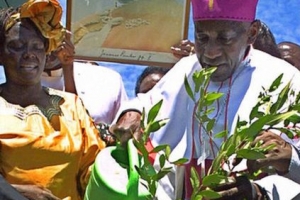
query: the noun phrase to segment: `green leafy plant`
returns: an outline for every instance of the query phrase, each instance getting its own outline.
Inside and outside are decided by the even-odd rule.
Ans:
[[[193,188],[192,200],[200,200],[205,197],[211,199],[218,198],[219,194],[210,189],[223,182],[228,182],[234,170],[234,166],[225,171],[222,167],[225,163],[229,166],[229,158],[234,155],[238,158],[243,159],[255,159],[264,158],[264,152],[273,147],[272,145],[262,149],[260,142],[253,146],[252,144],[256,136],[263,130],[278,130],[284,133],[291,138],[300,133],[294,126],[300,122],[300,118],[299,114],[300,108],[300,94],[296,94],[291,88],[290,82],[279,91],[283,76],[282,74],[272,82],[269,88],[262,88],[262,91],[258,97],[257,103],[253,108],[250,114],[248,121],[241,121],[238,119],[234,133],[228,137],[228,134],[226,130],[217,133],[213,133],[213,129],[215,125],[215,119],[208,116],[216,109],[210,106],[217,100],[222,97],[223,93],[209,92],[206,91],[211,75],[217,68],[211,68],[198,71],[193,74],[194,87],[192,88],[186,76],[185,81],[185,87],[188,94],[195,103],[194,114],[200,125],[209,138],[222,138],[227,137],[220,147],[218,153],[214,159],[211,167],[208,173],[202,180],[202,184],[200,184],[200,179],[199,175],[194,168],[192,168],[190,180]],[[246,174],[242,172],[238,175],[245,175],[252,179],[258,174]],[[194,98],[198,95],[198,99]],[[291,96],[294,99],[291,101]]]
[[[142,140],[133,140],[134,144],[138,150],[141,154],[141,159],[142,163],[141,167],[136,167],[137,170],[141,178],[147,182],[148,189],[151,195],[152,200],[155,196],[157,188],[157,182],[171,171],[173,165],[180,165],[185,163],[188,159],[183,158],[173,162],[169,162],[169,156],[171,152],[170,146],[166,144],[157,146],[149,151],[146,148],[146,144],[149,139],[150,134],[158,130],[165,125],[169,121],[166,119],[156,120],[158,114],[162,104],[162,99],[150,109],[146,118],[145,110],[143,110],[141,122],[140,126],[143,131]],[[159,165],[160,169],[156,170],[153,165],[150,161],[149,156],[153,153],[157,153],[159,156]],[[167,163],[168,160],[168,165]]]
[[[229,136],[226,130],[216,133],[213,132],[216,120],[208,116],[216,110],[213,106],[214,102],[221,98],[225,94],[217,92],[208,92],[206,89],[209,83],[211,75],[217,68],[209,68],[197,71],[192,75],[193,89],[186,76],[184,83],[186,91],[195,104],[194,109],[194,115],[201,127],[210,139],[219,138],[227,138],[221,145],[214,159],[208,174],[201,178],[194,168],[191,169],[191,181],[193,189],[191,200],[200,200],[204,198],[213,199],[218,198],[221,196],[211,188],[221,183],[230,181],[230,177],[234,171],[234,166],[226,170],[221,167],[225,164],[229,166],[229,158],[234,155],[238,158],[243,159],[255,159],[264,158],[264,152],[273,147],[272,145],[262,149],[260,142],[253,146],[252,144],[256,136],[263,130],[278,130],[284,133],[292,139],[295,135],[300,135],[299,129],[298,131],[294,125],[300,122],[300,118],[299,114],[300,108],[300,94],[296,94],[291,88],[290,82],[279,90],[282,80],[283,75],[281,75],[273,81],[269,88],[262,88],[262,91],[258,97],[258,101],[250,113],[249,121],[241,121],[238,119],[234,132]],[[171,171],[172,165],[181,165],[187,162],[187,159],[183,158],[171,163],[169,159],[171,151],[170,146],[166,144],[160,145],[149,151],[146,147],[146,144],[149,139],[150,134],[160,129],[167,123],[169,119],[156,119],[163,102],[161,100],[151,108],[147,115],[143,109],[140,125],[143,132],[141,140],[133,140],[134,144],[140,153],[142,163],[140,167],[136,167],[141,179],[145,180],[152,199],[155,197],[158,181],[165,176]],[[149,158],[152,153],[159,155],[159,169],[155,169]],[[260,172],[253,174],[248,174],[245,172],[240,172],[235,175],[245,175],[252,179]]]

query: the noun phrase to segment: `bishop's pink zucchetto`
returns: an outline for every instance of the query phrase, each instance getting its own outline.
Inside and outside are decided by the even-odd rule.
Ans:
[[[255,19],[256,11],[257,4],[258,0],[191,0],[192,2],[193,18],[194,21],[205,20],[221,20],[242,21],[247,21],[251,22]]]

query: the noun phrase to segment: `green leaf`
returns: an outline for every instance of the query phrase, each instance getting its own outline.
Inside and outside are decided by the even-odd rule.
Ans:
[[[283,77],[283,73],[279,75],[272,83],[269,89],[270,92],[272,92],[276,90],[277,88],[278,90],[278,88],[281,83],[282,77]]]
[[[201,87],[200,90],[200,97],[204,97],[206,93],[206,89],[203,87]],[[200,102],[204,100],[202,99],[199,100]]]
[[[300,130],[296,129],[294,131],[295,134],[294,139],[296,137],[300,137]]]
[[[204,99],[203,104],[203,106],[209,107],[210,106],[216,101],[214,100],[208,100]],[[214,109],[214,108],[213,107],[213,109]]]
[[[150,194],[154,197],[157,189],[157,187],[155,183],[151,183],[153,184],[150,184],[149,189]]]
[[[211,108],[207,108],[209,109],[205,110],[204,114],[207,115],[211,114],[214,110],[215,112],[215,108],[213,107]]]
[[[206,131],[209,132],[212,130],[215,124],[215,119],[213,119],[209,121],[208,122],[206,126]]]
[[[266,115],[260,118],[251,124],[250,127],[241,131],[241,134],[246,134],[244,135],[251,138],[256,137],[257,134],[262,131],[262,130],[265,125],[269,125],[272,126],[277,124],[285,120],[296,113],[296,111],[291,111],[286,113],[273,115]]]
[[[146,171],[141,168],[140,168],[136,166],[135,167],[135,168],[138,173],[142,179],[147,181],[147,182],[151,181],[151,178],[147,175]]]
[[[184,83],[185,89],[190,98],[195,102],[195,100],[193,92],[188,82],[187,76],[185,74]]]
[[[218,99],[224,95],[224,93],[210,92],[212,93],[208,93],[205,97],[206,101],[214,101]]]
[[[210,120],[212,120],[205,114],[201,116],[200,115],[200,119],[202,123],[206,122]]]
[[[154,167],[150,164],[151,165],[144,165],[142,166],[142,170],[145,172],[148,177],[152,177],[157,174],[156,173],[156,172]]]
[[[237,124],[238,127],[242,127],[248,125],[248,122],[246,121],[239,121],[239,118]]]
[[[171,149],[169,145],[167,145],[165,150],[165,154],[167,159],[168,160],[171,153]]]
[[[253,175],[255,176],[253,177],[256,177],[262,174],[263,173],[265,173],[263,171],[259,169],[258,171],[257,169],[256,173],[255,171]]]
[[[262,152],[266,152],[276,147],[276,144],[271,144],[263,148],[259,148],[258,150]]]
[[[170,119],[165,119],[156,121],[153,122],[149,122],[149,124],[147,128],[147,131],[151,133],[152,132],[154,132],[158,130],[166,124],[169,120]]]
[[[140,124],[142,129],[144,130],[145,128],[145,109],[143,106],[142,112]]]
[[[236,144],[229,143],[228,147],[227,148],[224,152],[225,152],[226,157],[229,157],[235,153],[236,148]]]
[[[294,139],[295,135],[295,133],[288,128],[279,128],[279,129],[281,132],[286,134],[290,139]]]
[[[291,105],[289,106],[289,110],[295,110],[299,112],[300,112],[300,103],[298,102],[296,103],[295,101],[295,105]]]
[[[297,114],[297,111],[288,111],[290,112],[275,114],[277,115],[272,116],[272,119],[268,121],[270,122],[265,123],[268,124],[266,125],[272,126],[276,125],[293,116],[293,115]]]
[[[177,165],[181,165],[186,163],[187,161],[188,163],[188,159],[184,158],[181,158],[177,160],[170,163]]]
[[[168,145],[166,144],[162,145],[157,146],[150,151],[149,153],[156,153],[160,151],[165,150]]]
[[[193,75],[192,77],[195,84],[194,91],[195,89],[195,93],[198,93],[200,90],[200,88],[204,81],[203,71],[196,71]]]
[[[160,168],[164,167],[166,159],[164,155],[163,154],[161,155],[160,156],[159,158]]]
[[[228,135],[228,131],[227,130],[223,130],[225,131],[222,131],[214,135],[214,138],[223,138],[227,136]]]
[[[166,170],[158,172],[155,176],[152,177],[152,180],[157,181],[158,181],[169,173],[170,173],[171,169],[170,170]]]
[[[260,97],[260,101],[256,104],[259,105],[261,105],[266,104],[266,103],[271,101],[271,95],[267,94],[264,94],[264,95]]]
[[[296,124],[300,123],[300,116],[297,114],[295,114],[293,115],[287,119],[290,123]]]
[[[276,102],[271,106],[270,112],[273,113],[277,113],[282,107],[286,101],[287,100],[290,89],[290,81],[281,91],[278,97]]]
[[[256,150],[248,149],[240,149],[239,151],[238,149],[236,153],[238,158],[242,158],[252,160],[258,159],[265,158],[265,154]]]
[[[134,145],[142,154],[143,155],[148,155],[148,151],[147,150],[143,144],[143,143],[140,142],[135,139],[132,140]]]
[[[216,71],[217,69],[217,67],[212,67],[208,68],[204,68],[203,70],[203,74],[206,75],[207,78],[205,79],[209,79],[212,73]]]
[[[236,140],[237,134],[234,134],[232,135],[228,138],[227,139],[225,142],[223,142],[221,146],[222,146],[221,151],[224,152],[230,147],[228,146],[235,145],[236,145]],[[225,153],[224,154],[225,156]]]
[[[202,181],[203,186],[209,187],[217,185],[222,181],[226,179],[226,176],[221,175],[217,174],[210,174],[212,175],[208,175],[203,178],[203,183]]]
[[[203,198],[203,196],[199,194],[195,194],[197,195],[193,195],[191,199],[192,200],[202,200]]]
[[[221,197],[221,195],[214,191],[210,189],[205,189],[207,190],[203,190],[199,192],[199,196],[200,195],[206,198],[211,199],[216,199]]]
[[[297,93],[295,101],[296,102],[298,103],[300,100],[300,93]]]
[[[250,121],[254,120],[253,119],[262,117],[264,114],[264,113],[259,111],[259,106],[261,105],[258,105],[252,108],[254,109],[251,110],[250,117]]]
[[[227,153],[223,151],[219,151],[219,152],[216,157],[213,161],[212,165],[209,171],[209,175],[211,172],[214,172],[218,170],[221,166],[221,162],[223,161],[224,157],[226,154]]]
[[[199,179],[200,181],[199,175],[195,168],[193,167],[191,167],[191,176],[190,178],[191,184],[194,189],[198,189],[200,187],[200,183]]]
[[[148,123],[149,125],[149,123],[154,121],[156,117],[157,116],[163,102],[163,100],[161,100],[153,106],[152,107],[148,113],[147,125]]]

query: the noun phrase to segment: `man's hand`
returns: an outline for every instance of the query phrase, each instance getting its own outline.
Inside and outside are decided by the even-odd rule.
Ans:
[[[180,43],[176,44],[175,45],[171,47],[171,50],[174,56],[180,59],[180,58],[184,58],[183,57],[191,55],[195,53],[195,48],[194,50],[195,44],[188,40],[182,40]]]
[[[52,194],[50,190],[36,186],[37,185],[12,185],[17,191],[25,197],[29,199],[30,200],[59,200],[61,199],[57,197]]]
[[[115,135],[118,139],[123,145],[127,143],[127,142],[130,138],[135,137],[138,141],[141,137],[141,130],[140,125],[141,115],[139,112],[133,111],[129,111],[123,114],[122,114],[116,124],[112,125],[109,129],[110,132]]]
[[[218,192],[220,196],[222,197],[217,200],[242,200],[246,199],[247,200],[258,199],[262,199],[263,195],[262,192],[259,187],[255,184],[250,182],[248,178],[244,176],[240,176],[235,178],[233,177],[229,177],[230,181],[226,183],[221,184],[214,188],[211,188],[215,191]]]
[[[248,170],[253,173],[254,172],[260,169],[265,168],[270,166],[274,167],[279,174],[284,174],[288,172],[289,167],[291,159],[292,152],[292,148],[290,144],[288,143],[278,135],[270,131],[264,131],[258,136],[256,138],[253,143],[254,146],[257,142],[261,142],[262,143],[261,147],[267,147],[271,145],[275,145],[274,147],[265,152],[265,154],[266,158],[254,160],[248,160],[247,163]]]

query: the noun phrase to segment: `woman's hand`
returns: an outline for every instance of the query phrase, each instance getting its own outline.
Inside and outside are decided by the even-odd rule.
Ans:
[[[64,79],[65,87],[65,91],[77,94],[77,92],[74,78],[73,73],[74,75],[74,68],[73,63],[74,61],[75,47],[71,41],[71,32],[67,30],[64,41],[62,43],[55,52],[58,59],[60,60],[61,66],[63,70]]]
[[[61,200],[61,199],[53,195],[51,191],[47,189],[39,187],[35,185],[22,185],[12,184],[13,187],[21,194],[25,197],[29,199],[30,200]]]
[[[73,65],[74,60],[75,48],[75,47],[71,41],[71,35],[72,35],[70,31],[66,31],[65,39],[63,41],[61,45],[57,48],[56,52],[57,56],[59,59],[63,68],[65,67],[63,66],[68,66]]]

